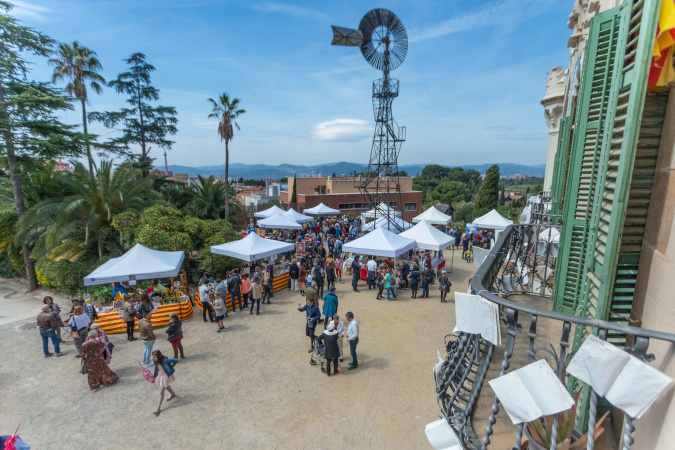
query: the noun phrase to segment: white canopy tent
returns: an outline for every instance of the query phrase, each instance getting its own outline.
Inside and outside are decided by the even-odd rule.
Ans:
[[[140,280],[158,278],[175,277],[179,271],[185,255],[183,251],[161,251],[150,249],[140,244],[136,244],[133,248],[120,257],[113,258],[82,279],[85,286],[105,284],[115,282],[129,281],[133,279]]]
[[[283,253],[294,250],[294,244],[263,238],[254,233],[250,233],[243,239],[210,247],[211,253],[219,254],[250,262],[256,260]]]
[[[283,214],[298,223],[304,223],[309,222],[314,220],[313,218],[300,213],[291,208],[287,212],[286,210]]]
[[[278,214],[284,213],[285,211],[274,204],[273,206],[263,211],[256,212],[253,217],[260,218],[268,218]]]
[[[492,229],[500,231],[504,230],[508,226],[513,224],[513,221],[507,219],[502,216],[494,209],[486,214],[474,220],[471,224],[467,224],[467,227],[477,227],[483,229]]]
[[[417,241],[417,247],[428,250],[439,251],[451,246],[454,245],[455,238],[444,233],[437,229],[429,222],[425,220],[423,220],[410,229],[399,234],[399,235]]]
[[[260,220],[257,223],[258,226],[262,228],[281,229],[302,229],[302,225],[299,224],[294,220],[282,213],[281,214],[277,214],[268,218]]]
[[[372,219],[376,217],[385,217],[389,216],[393,217],[397,217],[401,216],[401,213],[381,202],[373,209],[362,213],[361,217],[365,219]]]
[[[306,209],[303,210],[303,214],[318,215],[336,215],[340,213],[340,210],[331,208],[327,206],[322,203],[312,208]]]
[[[408,230],[414,226],[410,223],[405,221],[397,217],[393,219],[391,224],[386,217],[378,217],[378,219],[370,222],[362,226],[362,231],[367,232],[371,231],[377,228],[384,228],[390,231],[398,233],[400,229],[401,230]]]
[[[343,245],[343,251],[359,254],[371,255],[394,258],[412,249],[417,245],[414,240],[398,235],[383,228],[377,228],[372,232],[367,234],[362,237]]]
[[[428,209],[419,215],[412,219],[412,223],[421,223],[422,221],[426,221],[432,224],[437,225],[446,225],[452,221],[452,217],[443,213],[433,206]]]

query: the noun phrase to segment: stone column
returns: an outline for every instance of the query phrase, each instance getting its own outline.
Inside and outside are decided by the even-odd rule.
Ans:
[[[567,71],[563,71],[562,67],[558,66],[548,72],[548,80],[546,94],[541,103],[544,106],[546,122],[549,129],[549,139],[544,184],[543,188],[545,192],[550,192],[551,187],[559,134],[559,124],[563,111],[566,76]]]

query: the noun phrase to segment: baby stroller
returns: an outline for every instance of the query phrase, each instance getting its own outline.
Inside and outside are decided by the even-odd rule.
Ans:
[[[311,365],[317,365],[318,362],[320,362],[322,372],[325,373],[326,370],[325,365],[326,360],[325,355],[325,346],[320,344],[315,341],[314,344],[314,350],[311,355],[310,362]]]

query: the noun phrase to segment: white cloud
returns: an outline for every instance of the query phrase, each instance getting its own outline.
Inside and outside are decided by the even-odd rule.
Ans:
[[[364,120],[340,118],[330,121],[322,122],[316,125],[313,132],[314,137],[320,140],[327,141],[356,142],[372,135],[373,131],[371,124]]]
[[[252,5],[254,9],[264,12],[277,12],[287,14],[297,18],[324,22],[329,22],[329,17],[325,14],[315,10],[305,7],[287,4],[271,2]]]
[[[429,26],[424,29],[411,30],[410,39],[411,42],[431,39],[471,29],[491,27],[506,23],[514,23],[540,14],[546,10],[546,5],[551,5],[551,0],[508,0],[503,2],[494,4],[483,8],[479,10],[457,15],[438,24]]]
[[[10,3],[13,3],[16,8],[12,10],[11,14],[19,18],[24,19],[34,20],[41,21],[47,21],[48,19],[47,15],[52,11],[45,7],[18,0],[15,0]]]

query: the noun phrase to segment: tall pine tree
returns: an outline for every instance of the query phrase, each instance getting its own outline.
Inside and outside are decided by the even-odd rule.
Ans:
[[[170,149],[173,142],[167,138],[177,133],[177,114],[174,107],[158,106],[154,107],[150,104],[159,100],[159,90],[151,85],[151,73],[157,69],[145,61],[146,56],[142,53],[134,53],[125,61],[129,66],[129,71],[119,74],[117,79],[111,81],[107,84],[119,93],[128,95],[126,102],[131,106],[114,112],[94,112],[89,114],[89,119],[101,122],[108,128],[113,128],[120,124],[122,125],[122,136],[112,140],[111,145],[128,148],[131,143],[140,146],[141,154],[133,155],[133,159],[137,160],[146,177],[152,166],[152,158],[148,155],[152,144],[164,149]]]
[[[498,165],[493,165],[487,170],[486,175],[480,187],[473,212],[473,220],[487,213],[493,209],[497,208],[499,201],[499,182],[500,178],[499,167]]]
[[[297,203],[297,174],[295,174],[293,180],[293,185],[291,197],[290,202],[293,205]]]
[[[28,79],[28,68],[27,55],[46,57],[52,52],[53,40],[30,27],[23,26],[9,14],[13,6],[9,3],[0,0],[0,146],[1,162],[8,174],[11,182],[17,217],[20,221],[26,212],[26,203],[22,185],[21,166],[24,162],[52,160],[61,156],[81,156],[86,142],[82,134],[73,132],[72,128],[60,122],[55,116],[62,111],[73,109],[70,99],[59,90],[46,83],[35,82]],[[16,246],[21,248],[29,290],[37,290],[37,279],[31,254],[32,248],[30,242],[15,242]]]

